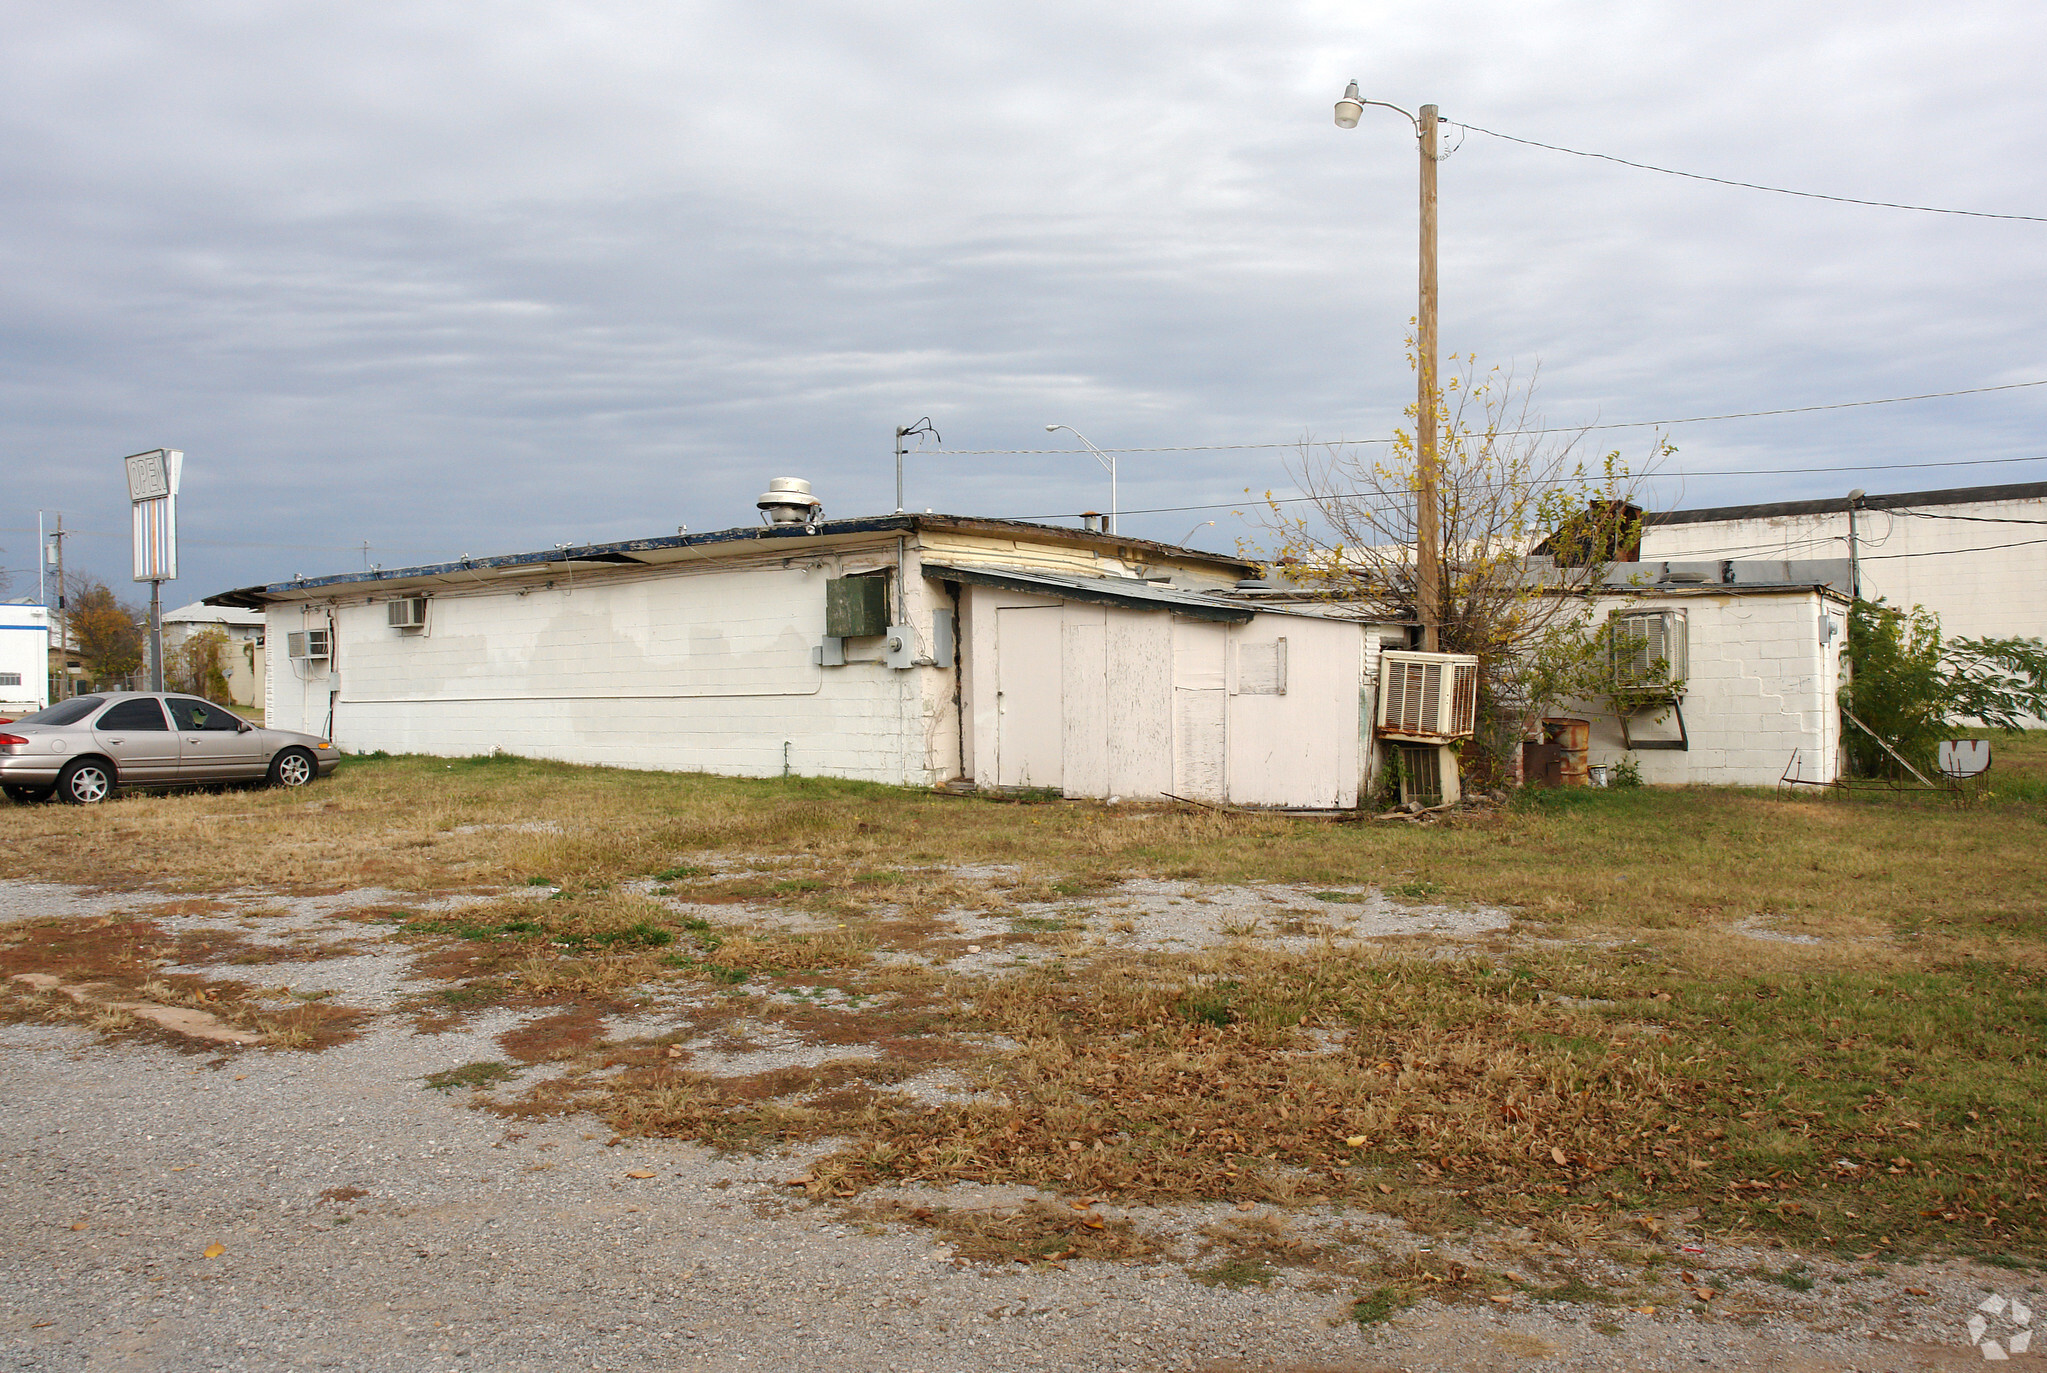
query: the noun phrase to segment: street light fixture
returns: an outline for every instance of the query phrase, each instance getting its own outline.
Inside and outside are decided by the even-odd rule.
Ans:
[[[1107,529],[1112,534],[1117,532],[1117,482],[1115,458],[1111,455],[1106,455],[1076,430],[1062,424],[1049,424],[1044,427],[1049,434],[1063,429],[1073,434],[1108,472],[1111,480],[1111,498]]]
[[[1437,652],[1441,619],[1438,484],[1438,271],[1437,267],[1439,126],[1442,121],[1435,104],[1423,105],[1416,115],[1386,102],[1363,98],[1354,79],[1333,109],[1336,125],[1347,130],[1356,127],[1367,104],[1391,109],[1408,119],[1418,139],[1420,159],[1419,307],[1417,317],[1417,507],[1416,552],[1417,610],[1422,632],[1422,651]]]

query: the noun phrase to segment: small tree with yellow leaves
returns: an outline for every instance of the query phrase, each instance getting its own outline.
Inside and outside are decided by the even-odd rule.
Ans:
[[[1474,655],[1479,664],[1478,731],[1465,765],[1481,783],[1499,777],[1538,716],[1559,700],[1603,696],[1611,668],[1591,602],[1614,561],[1639,543],[1639,511],[1633,499],[1640,477],[1615,450],[1588,464],[1579,453],[1586,431],[1549,431],[1534,409],[1535,374],[1523,380],[1498,367],[1480,372],[1474,356],[1454,357],[1439,391],[1437,477],[1439,644],[1441,651]],[[1418,622],[1417,557],[1419,462],[1412,423],[1383,445],[1303,442],[1289,470],[1307,502],[1283,505],[1268,492],[1264,526],[1272,537],[1271,552],[1292,579],[1374,621]],[[1659,436],[1653,443],[1648,466],[1675,450]]]

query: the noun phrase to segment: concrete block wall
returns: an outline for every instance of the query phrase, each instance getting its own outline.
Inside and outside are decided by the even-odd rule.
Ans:
[[[1868,509],[1856,513],[1863,596],[1903,607],[1922,605],[1940,616],[1944,635],[1967,637],[2047,637],[2047,522],[2047,497],[1923,508],[1923,516]],[[1848,556],[1847,515],[1839,513],[1673,525],[1651,525],[1644,529],[1642,556],[1645,561],[1733,558],[1844,558]]]
[[[1837,777],[1840,768],[1837,693],[1845,628],[1845,607],[1811,590],[1778,593],[1641,595],[1602,604],[1599,611],[1681,609],[1687,617],[1689,672],[1682,707],[1689,744],[1688,750],[1637,749],[1633,754],[1647,783],[1668,784],[1776,785],[1797,750],[1800,775],[1813,780]],[[1601,703],[1580,701],[1561,712],[1591,721],[1591,764],[1609,766],[1629,756],[1618,719]],[[1674,720],[1656,723],[1654,710],[1631,718],[1630,728],[1636,739],[1676,738]],[[1822,628],[1823,615],[1836,625],[1830,638]]]
[[[937,725],[950,700],[950,665],[894,670],[879,662],[880,642],[853,641],[846,666],[820,668],[810,657],[823,635],[825,566],[670,571],[433,595],[424,631],[391,630],[384,600],[271,608],[268,632],[273,651],[271,722],[325,734],[331,698],[333,738],[346,750],[473,755],[499,750],[523,756],[640,768],[764,776],[789,772],[919,785],[945,776],[949,732]],[[332,616],[335,656],[324,669],[284,658],[286,633],[323,624]],[[913,609],[930,609],[932,593],[913,587]]]

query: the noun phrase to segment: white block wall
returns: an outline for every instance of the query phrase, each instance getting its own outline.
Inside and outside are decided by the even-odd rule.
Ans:
[[[1846,633],[1846,607],[1812,590],[1779,593],[1643,595],[1601,603],[1598,611],[1680,609],[1687,614],[1690,662],[1683,711],[1690,746],[1687,751],[1639,750],[1633,754],[1647,783],[1775,786],[1797,749],[1800,775],[1809,780],[1831,780],[1840,774],[1840,723],[1837,698]],[[1590,720],[1592,765],[1613,764],[1627,756],[1619,720],[1598,703],[1577,701],[1556,713]],[[1629,726],[1637,738],[1675,738],[1674,722],[1655,723],[1653,711],[1633,718]],[[1822,619],[1833,622],[1832,638],[1823,636]]]
[[[345,751],[474,755],[499,750],[523,756],[640,768],[764,776],[789,772],[921,785],[952,775],[958,765],[950,665],[894,670],[879,663],[880,640],[851,640],[846,666],[819,667],[810,658],[824,631],[825,564],[562,577],[551,587],[533,585],[431,595],[423,633],[390,629],[384,600],[272,606],[268,612],[269,680],[268,720],[274,727],[329,733]],[[292,661],[286,654],[289,633],[333,624],[335,657],[326,665]],[[912,568],[910,605],[929,658],[930,612],[944,601]]]
[[[1856,512],[1863,596],[1907,608],[1920,604],[1939,615],[1944,635],[1966,637],[2047,637],[2047,497],[2022,500],[1921,508],[1929,515],[1972,517],[1968,519],[1931,518],[1874,509]],[[1839,513],[1644,527],[1642,557],[1645,561],[1733,559],[1819,559],[1849,557],[1847,514]]]
[[[0,715],[11,719],[47,706],[51,640],[48,609],[38,604],[0,604]],[[8,677],[18,678],[18,682],[7,682]]]

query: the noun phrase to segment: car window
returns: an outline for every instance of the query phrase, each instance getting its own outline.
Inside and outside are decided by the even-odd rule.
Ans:
[[[101,731],[117,730],[136,731],[168,731],[163,712],[156,699],[144,697],[120,701],[106,711],[95,723],[94,728]]]
[[[182,730],[236,731],[239,726],[239,718],[224,710],[199,699],[184,697],[171,697],[167,702],[178,728]]]
[[[76,724],[104,704],[106,698],[95,695],[83,695],[56,703],[40,711],[14,719],[14,723],[53,726]]]

